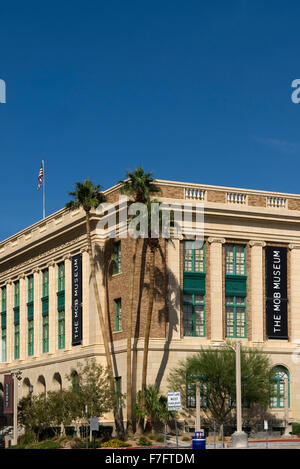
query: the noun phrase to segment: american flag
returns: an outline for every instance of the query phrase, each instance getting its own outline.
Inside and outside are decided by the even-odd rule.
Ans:
[[[39,172],[38,179],[38,185],[37,190],[39,190],[42,184],[44,175],[43,166],[44,165],[42,165]]]

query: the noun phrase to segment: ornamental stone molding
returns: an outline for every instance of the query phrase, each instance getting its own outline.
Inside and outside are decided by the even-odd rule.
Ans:
[[[258,246],[263,247],[267,246],[266,245],[266,242],[261,240],[250,240],[249,243],[250,247]]]
[[[22,263],[18,264],[11,268],[6,270],[1,273],[2,275],[6,275],[13,272],[18,268],[18,269],[22,268],[46,258],[48,256],[56,253],[63,250],[64,249],[75,244],[75,243],[80,241],[80,237],[77,237],[71,241],[67,242],[49,250],[44,253],[34,257]]]
[[[300,244],[296,244],[290,243],[292,244],[288,244],[290,245],[288,246],[290,250],[299,249],[300,249]]]
[[[215,243],[225,244],[226,242],[225,238],[220,238],[210,237],[209,236],[208,241],[210,244]]]

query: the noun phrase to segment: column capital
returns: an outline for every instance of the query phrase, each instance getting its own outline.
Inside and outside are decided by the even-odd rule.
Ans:
[[[250,240],[249,243],[250,247],[258,246],[263,247],[267,246],[266,245],[266,242],[261,240]]]
[[[208,241],[210,244],[214,243],[225,244],[226,241],[225,238],[220,238],[210,237],[209,236]]]
[[[56,263],[54,260],[52,260],[48,262],[47,266],[48,268],[51,267],[55,267]]]
[[[63,258],[63,261],[70,260],[71,260],[72,256],[73,255],[69,252],[70,253],[65,254]]]
[[[299,249],[300,249],[300,244],[292,243],[288,245],[288,247],[290,250]]]
[[[41,270],[39,269],[41,268],[34,268],[32,272],[34,273],[32,274],[39,274]]]

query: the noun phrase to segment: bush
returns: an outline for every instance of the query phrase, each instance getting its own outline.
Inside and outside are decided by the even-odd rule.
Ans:
[[[113,439],[101,444],[101,447],[104,448],[114,448],[129,447],[132,445],[121,440],[115,439]]]
[[[35,433],[31,431],[27,431],[25,434],[19,437],[19,444],[22,445],[28,445],[32,444],[36,442],[36,435]]]
[[[300,423],[298,422],[292,422],[292,434],[295,435],[300,436]]]
[[[154,440],[157,442],[164,442],[164,436],[163,434],[155,433],[154,436]]]
[[[8,449],[26,449],[26,446],[23,444],[17,444],[19,445],[15,445],[5,448]]]
[[[45,450],[52,449],[61,449],[62,447],[57,441],[47,440],[40,443],[34,444],[29,446],[29,449],[47,449]]]
[[[141,446],[151,446],[152,444],[152,442],[145,437],[141,437],[138,441],[138,445]]]
[[[72,445],[72,449],[77,449],[98,448],[100,447],[100,444],[98,440],[89,441],[85,440],[76,440]]]

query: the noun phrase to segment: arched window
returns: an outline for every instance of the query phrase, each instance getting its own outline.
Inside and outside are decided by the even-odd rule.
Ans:
[[[281,366],[275,366],[275,373],[273,379],[272,377],[271,386],[271,391],[270,408],[284,408],[285,404],[285,387],[287,382],[288,390],[287,391],[288,401],[288,405],[290,408],[290,383],[289,372],[285,367]]]

